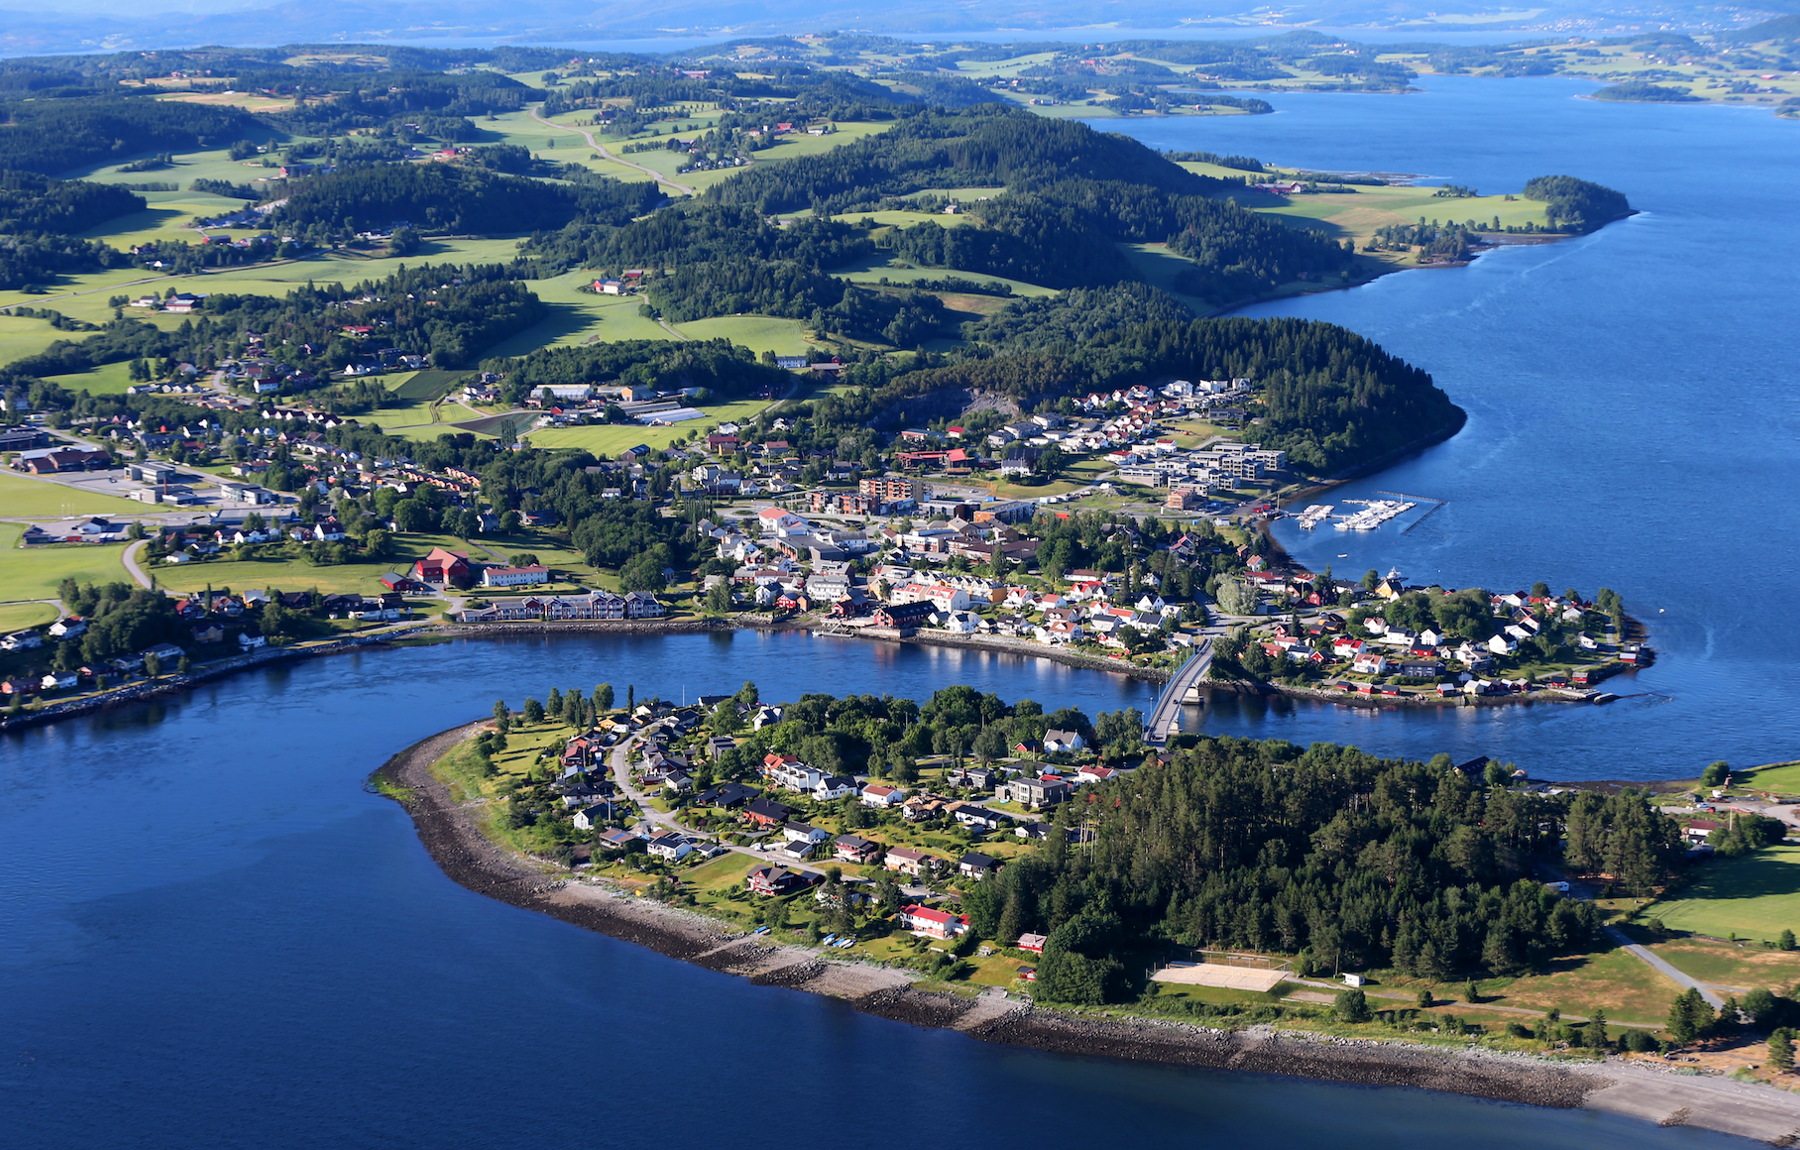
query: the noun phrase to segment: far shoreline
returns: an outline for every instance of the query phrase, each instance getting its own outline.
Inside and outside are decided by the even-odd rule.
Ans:
[[[802,630],[814,634],[871,641],[947,647],[1037,659],[1153,683],[1166,683],[1174,671],[1035,643],[999,637],[920,631],[898,637],[860,633],[858,629],[820,626],[821,620],[793,616],[764,623],[725,617],[695,617],[669,620],[550,621],[477,623],[420,621],[417,625],[371,635],[353,636],[327,643],[261,649],[183,674],[173,672],[108,690],[103,694],[63,700],[16,714],[0,711],[0,735],[181,695],[199,687],[269,666],[322,657],[452,641],[461,638],[515,638],[564,634],[621,635],[669,635],[738,631]],[[1249,683],[1208,677],[1200,682],[1206,691],[1265,697],[1278,696],[1362,709],[1511,705],[1537,703],[1592,703],[1597,692],[1580,693],[1546,689],[1515,695],[1441,698],[1424,696],[1372,697],[1271,683]],[[1389,454],[1408,453],[1455,434],[1453,430]],[[1347,475],[1326,480],[1306,490],[1315,491],[1348,480]]]
[[[953,1029],[979,1041],[1069,1056],[1305,1078],[1348,1085],[1415,1088],[1548,1108],[1604,1111],[1660,1125],[1686,1124],[1783,1146],[1800,1125],[1800,1096],[1728,1080],[1677,1076],[1614,1056],[1603,1062],[1576,1066],[1535,1057],[1410,1043],[1336,1038],[1261,1026],[1221,1031],[1181,1021],[1082,1014],[1040,1007],[1027,998],[985,993],[973,998],[914,986],[914,972],[827,957],[798,943],[773,945],[701,915],[545,873],[486,839],[430,768],[441,756],[482,727],[478,720],[429,736],[391,757],[370,776],[370,788],[397,800],[411,819],[422,846],[447,878],[478,894],[761,986],[776,986],[837,999],[859,1013],[929,1029]]]

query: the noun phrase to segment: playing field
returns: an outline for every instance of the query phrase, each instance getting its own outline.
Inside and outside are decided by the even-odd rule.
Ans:
[[[0,515],[11,517],[39,517],[48,518],[92,514],[133,515],[142,514],[147,506],[124,498],[100,494],[8,471],[0,471]]]
[[[17,545],[24,527],[14,524],[0,524],[0,596],[10,601],[57,598],[60,581],[71,576],[82,582],[108,583],[130,581],[120,561],[125,544],[52,546],[24,550]]]
[[[1654,903],[1639,914],[1639,922],[1658,917],[1668,928],[1723,938],[1735,935],[1754,940],[1774,940],[1783,929],[1800,930],[1800,845],[1777,845],[1734,859],[1717,858],[1701,865],[1696,881],[1676,893],[1675,898]]]
[[[1162,982],[1264,992],[1272,989],[1290,976],[1291,972],[1250,967],[1207,963],[1201,964],[1170,966],[1156,972],[1151,976],[1155,981]]]

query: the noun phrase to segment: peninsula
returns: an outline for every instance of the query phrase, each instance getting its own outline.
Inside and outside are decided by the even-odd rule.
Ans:
[[[1379,760],[1349,748],[1186,738],[1162,753],[1146,750],[1135,715],[1055,712],[948,687],[924,702],[810,695],[790,704],[763,704],[753,686],[685,708],[653,700],[614,711],[615,689],[603,683],[589,695],[574,689],[424,741],[377,771],[375,784],[407,805],[433,857],[470,889],[754,981],[838,996],[871,1014],[1039,1049],[1447,1090],[1539,1105],[1595,1107],[1772,1140],[1800,1114],[1792,1095],[1755,1082],[1669,1074],[1670,1067],[1759,1065],[1758,1078],[1786,1081],[1759,1045],[1794,1009],[1776,988],[1722,1001],[1707,985],[1688,993],[1613,946],[1629,934],[1649,962],[1672,960],[1748,980],[1793,978],[1790,932],[1751,955],[1668,928],[1642,900],[1703,889],[1680,844],[1695,826],[1668,797],[1628,790],[1602,795],[1547,786],[1495,767]],[[1416,878],[1393,887],[1374,872],[1332,863],[1420,834],[1445,848],[1403,853]],[[1702,830],[1722,856],[1752,857],[1786,829],[1778,819],[1746,814],[1729,836]],[[1269,802],[1310,813],[1280,824],[1243,816]],[[1177,810],[1181,829],[1145,837]],[[1606,840],[1607,862],[1583,844]]]

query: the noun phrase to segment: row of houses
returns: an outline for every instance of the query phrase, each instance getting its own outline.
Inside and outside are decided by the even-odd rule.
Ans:
[[[497,601],[484,608],[465,609],[461,617],[464,622],[622,620],[660,618],[666,615],[666,608],[651,592],[635,591],[620,595],[601,588],[581,595],[535,596],[516,600]]]

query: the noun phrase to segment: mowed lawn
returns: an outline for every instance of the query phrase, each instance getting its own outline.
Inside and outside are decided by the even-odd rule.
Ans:
[[[0,603],[0,631],[9,632],[24,628],[37,626],[54,621],[60,614],[54,606],[44,603]]]
[[[123,395],[133,383],[129,374],[130,364],[128,360],[115,363],[101,365],[84,372],[47,376],[46,379],[69,391],[78,393],[84,391],[92,395]]]
[[[83,583],[131,582],[120,561],[125,544],[91,545],[59,545],[25,550],[18,545],[24,529],[18,524],[0,524],[0,600],[13,601],[57,598],[62,579],[72,577]]]
[[[48,518],[92,514],[135,516],[144,514],[150,506],[116,496],[99,494],[43,479],[38,479],[7,471],[0,471],[0,515],[11,517],[31,517]]]
[[[1734,859],[1716,858],[1699,866],[1697,880],[1677,893],[1677,897],[1652,904],[1638,915],[1641,922],[1656,917],[1671,929],[1725,938],[1733,933],[1754,940],[1774,940],[1784,928],[1800,931],[1800,845],[1775,845]]]
[[[1733,783],[1755,790],[1787,795],[1800,794],[1800,761],[1770,765],[1734,773]]]

